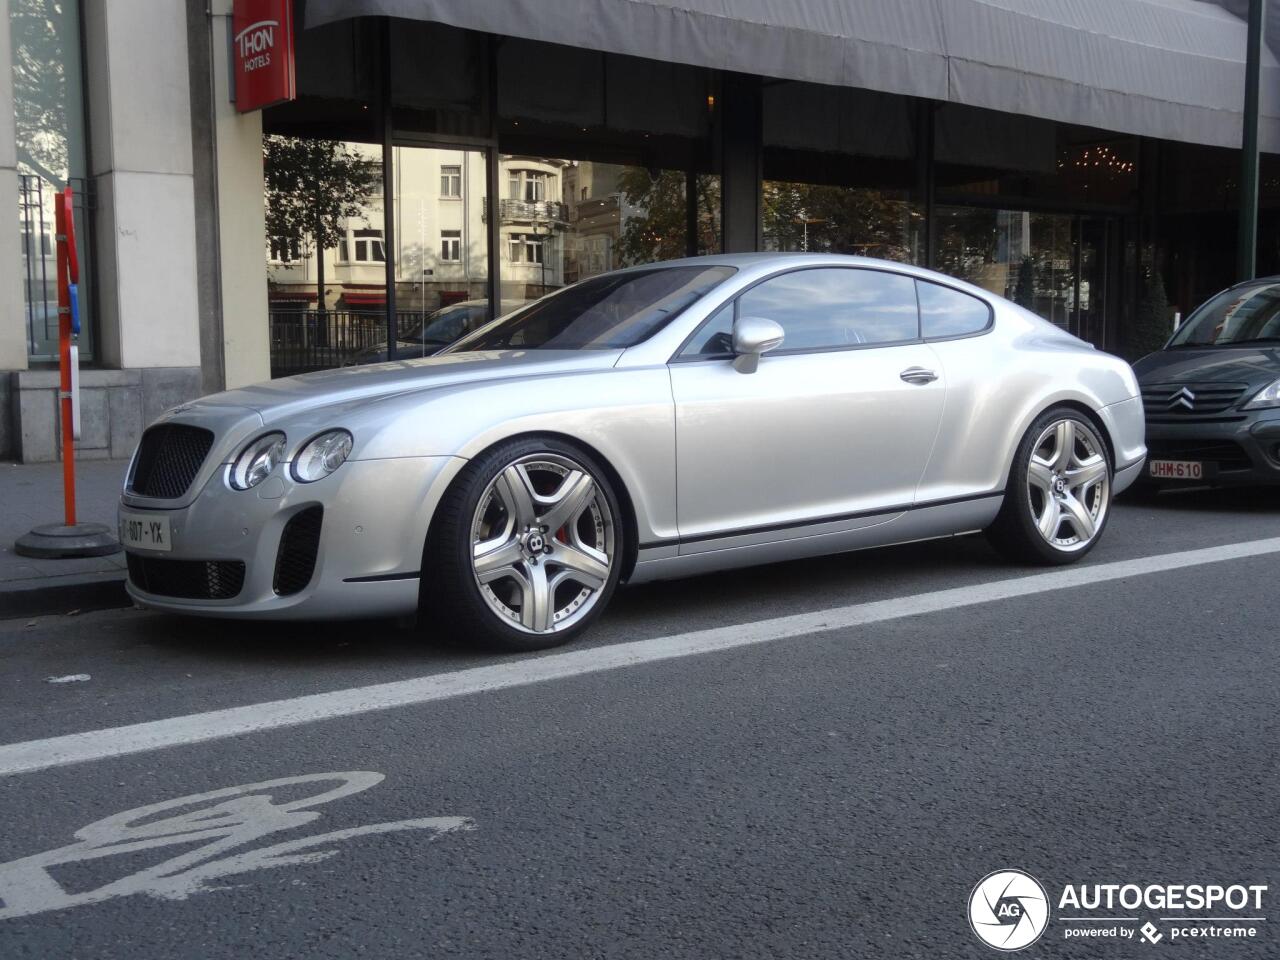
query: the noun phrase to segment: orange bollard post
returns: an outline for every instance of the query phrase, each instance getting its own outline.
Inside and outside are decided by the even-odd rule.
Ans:
[[[24,556],[43,558],[66,558],[100,556],[117,553],[121,548],[110,527],[102,523],[78,523],[76,504],[75,447],[78,429],[78,350],[74,342],[79,334],[78,299],[79,270],[75,239],[73,195],[70,186],[56,194],[55,227],[57,235],[56,264],[59,323],[59,364],[60,370],[58,410],[61,430],[62,468],[64,499],[64,523],[38,526],[15,542],[15,552]]]
[[[74,226],[68,227],[71,202],[71,190],[69,186],[63,193],[58,194],[55,210],[57,288],[59,324],[59,362],[60,374],[59,407],[61,426],[63,487],[64,491],[64,523],[68,528],[76,525],[73,409],[71,354],[72,320],[69,285],[71,281],[68,248]]]

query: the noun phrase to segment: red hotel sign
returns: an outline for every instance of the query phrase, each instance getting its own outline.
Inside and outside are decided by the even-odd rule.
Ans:
[[[232,22],[232,51],[235,74],[235,103],[238,111],[247,112],[292,99],[296,96],[293,21],[293,0],[234,0]]]

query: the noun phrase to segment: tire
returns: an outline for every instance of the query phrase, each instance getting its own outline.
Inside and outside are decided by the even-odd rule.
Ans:
[[[619,580],[625,549],[626,525],[608,475],[591,456],[571,443],[548,437],[525,437],[502,443],[471,461],[453,482],[438,506],[424,551],[419,622],[428,633],[492,649],[523,652],[563,645],[588,628],[606,607]]]
[[[1002,508],[986,535],[998,551],[1011,560],[1046,565],[1060,565],[1076,562],[1092,550],[1104,532],[1110,514],[1113,466],[1099,426],[1075,408],[1054,407],[1037,418],[1020,441],[1014,456]]]

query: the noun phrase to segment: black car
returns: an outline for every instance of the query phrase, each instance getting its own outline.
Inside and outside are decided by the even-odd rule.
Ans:
[[[408,325],[399,332],[397,354],[399,359],[431,356],[462,336],[479,328],[492,317],[487,300],[468,300],[443,307]],[[354,365],[388,361],[388,346],[384,341],[364,349],[348,358],[344,365]],[[513,309],[523,304],[506,301],[507,309]]]
[[[1133,366],[1140,382],[1145,411],[1148,453],[1144,486],[1205,485],[1214,486],[1280,484],[1280,276],[1244,282],[1219,293],[1194,311],[1160,351],[1144,357]]]

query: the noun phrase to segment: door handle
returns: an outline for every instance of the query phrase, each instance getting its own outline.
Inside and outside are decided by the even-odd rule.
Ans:
[[[900,378],[905,382],[916,385],[925,385],[938,379],[937,374],[933,371],[922,367],[914,366],[905,370],[900,374]]]

